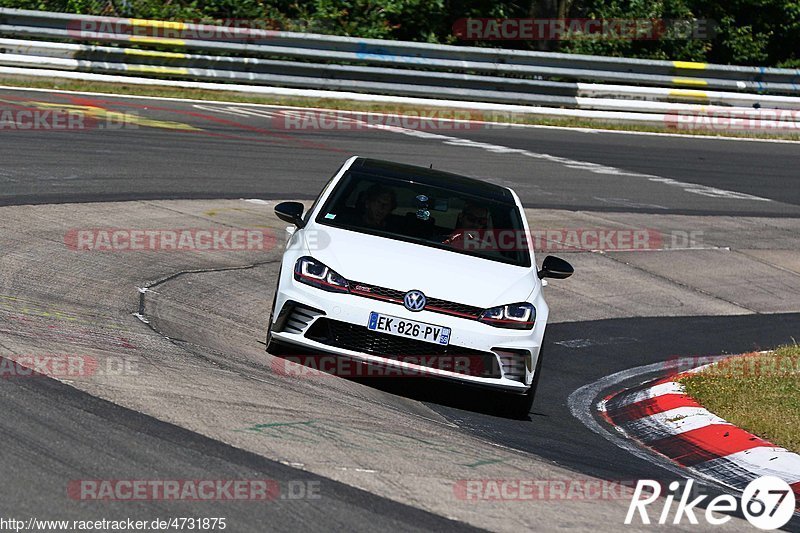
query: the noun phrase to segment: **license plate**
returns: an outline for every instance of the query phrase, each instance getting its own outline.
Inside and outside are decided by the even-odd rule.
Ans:
[[[452,329],[444,327],[403,319],[374,312],[371,312],[368,325],[368,329],[379,332],[402,337],[410,338],[440,345],[448,345]]]

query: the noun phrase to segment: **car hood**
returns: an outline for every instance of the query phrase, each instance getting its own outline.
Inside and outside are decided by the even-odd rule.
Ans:
[[[524,301],[540,286],[534,269],[506,264],[463,254],[331,227],[317,228],[322,238],[306,238],[306,244],[309,255],[321,261],[348,280],[404,291],[416,289],[421,291],[427,296],[484,308]]]

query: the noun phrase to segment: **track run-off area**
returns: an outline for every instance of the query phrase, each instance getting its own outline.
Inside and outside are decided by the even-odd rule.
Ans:
[[[585,499],[551,491],[539,498],[505,498],[464,492],[470,481],[509,480],[587,484],[680,479],[679,468],[643,449],[625,447],[593,408],[609,387],[595,386],[579,417],[570,395],[615,374],[617,389],[667,374],[678,360],[767,349],[796,340],[800,326],[800,144],[455,122],[416,130],[401,121],[318,120],[326,112],[218,102],[198,102],[10,89],[0,89],[0,113],[19,122],[0,127],[0,362],[35,356],[81,358],[92,370],[0,379],[2,510],[6,516],[83,520],[109,518],[226,517],[231,532],[295,528],[373,530],[376,524],[393,529],[589,530],[612,531],[623,526],[630,494]],[[407,378],[344,379],[314,372],[287,372],[286,363],[264,352],[264,339],[286,228],[272,212],[278,200],[312,201],[340,165],[353,154],[452,171],[514,188],[524,203],[531,229],[543,232],[537,262],[552,253],[573,263],[576,274],[545,287],[550,312],[541,382],[529,420],[510,420],[488,410],[479,393],[446,383]],[[100,501],[74,493],[80,480],[269,480],[279,486],[279,495],[267,502],[136,500]],[[105,230],[187,232],[223,229],[261,235],[258,245],[128,249],[105,245],[99,236]],[[79,113],[78,127],[28,127],[22,112]],[[719,530],[753,530],[745,520],[736,516]],[[698,480],[709,495],[726,489]],[[698,528],[685,522],[674,529],[692,531]],[[652,529],[635,521],[631,531]]]

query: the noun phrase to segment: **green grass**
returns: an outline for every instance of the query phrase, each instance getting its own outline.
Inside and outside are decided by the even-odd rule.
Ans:
[[[415,115],[426,113],[435,113],[434,117],[472,118],[504,123],[579,128],[605,129],[619,131],[635,131],[661,133],[677,133],[701,136],[719,136],[749,138],[778,139],[800,141],[800,134],[761,134],[755,133],[717,132],[709,130],[677,130],[668,126],[616,124],[600,120],[539,117],[525,114],[491,113],[454,108],[424,107],[409,105],[373,103],[334,99],[270,96],[252,94],[159,86],[128,85],[121,83],[87,82],[82,81],[0,76],[0,85],[28,88],[36,88],[103,93],[219,101],[303,107],[321,107],[330,109]]]
[[[787,449],[800,453],[800,344],[781,347],[766,354],[751,354],[718,363],[697,374],[680,379],[688,393],[710,411],[731,423]]]

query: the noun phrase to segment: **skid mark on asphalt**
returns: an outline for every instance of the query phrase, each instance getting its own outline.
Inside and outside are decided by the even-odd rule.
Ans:
[[[635,209],[650,209],[667,210],[670,208],[656,204],[642,203],[623,198],[611,197],[613,198],[599,197],[595,196],[593,199],[606,204],[618,207],[625,207]]]
[[[710,298],[715,299],[740,308],[749,313],[759,313],[759,311],[746,306],[709,291],[696,287],[692,286],[673,278],[653,272],[643,267],[631,263],[615,257],[611,254],[602,254],[612,261],[622,264],[646,274],[654,278],[660,279],[686,289]]]
[[[236,207],[219,207],[204,211],[199,214],[189,211],[182,210],[170,207],[154,201],[142,201],[142,204],[161,210],[208,222],[207,218],[214,218],[223,213],[243,213],[252,218],[261,219],[267,222],[266,224],[258,224],[248,225],[254,228],[269,228],[273,227],[269,223],[275,220],[268,214],[262,210]],[[214,224],[221,226],[238,229],[242,229],[242,226],[232,221],[221,221],[217,219]],[[266,206],[271,202],[262,201]]]
[[[201,131],[201,129],[191,125],[177,122],[149,119],[136,114],[126,113],[115,111],[99,106],[88,104],[84,104],[35,101],[13,101],[8,99],[0,98],[0,102],[16,107],[23,107],[24,109],[50,111],[56,110],[73,112],[82,117],[86,117],[98,121],[105,121],[107,129],[138,127],[146,127],[190,132]]]
[[[621,344],[625,344],[639,342],[639,339],[630,337],[611,337],[603,339],[598,339],[584,338],[559,341],[555,341],[554,344],[562,345],[568,348],[583,348],[595,346],[603,346]]]
[[[295,144],[304,148],[337,152],[345,151],[320,143],[308,141],[294,136],[206,114],[150,105],[146,105],[67,94],[58,94],[58,98],[64,98],[66,102],[53,102],[33,100],[26,100],[22,97],[8,96],[0,99],[3,107],[35,111],[70,111],[97,124],[93,127],[105,130],[117,130],[136,129],[140,127],[162,129],[178,133],[195,134],[217,138],[258,142]],[[231,134],[210,131],[204,127],[177,121],[149,118],[142,115],[145,110],[153,112],[160,112],[198,119],[210,124],[232,127],[238,130],[257,135],[251,136]],[[65,131],[72,132],[91,128],[85,127],[73,127],[68,129],[53,129],[53,131]],[[8,119],[2,119],[10,125],[12,121]],[[0,120],[0,131],[4,123]],[[257,116],[251,113],[245,116]]]
[[[470,464],[463,464],[460,466],[465,466],[470,468],[474,468],[490,464],[496,464],[505,462],[505,460],[495,459],[493,460],[483,460]]]
[[[219,214],[229,212],[240,213],[244,213],[253,217],[254,218],[264,220],[265,224],[253,224],[252,227],[257,228],[265,228],[272,227],[273,217],[261,210],[256,209],[232,207],[224,207],[222,208],[217,208],[205,211],[203,215],[213,218],[218,216]]]
[[[110,320],[107,316],[94,313],[80,313],[61,310],[51,305],[43,305],[34,301],[10,295],[0,295],[0,312],[4,312],[18,316],[51,319],[83,326],[101,326],[107,329],[126,331],[127,327],[121,323]],[[18,318],[23,321],[27,318]]]
[[[120,349],[137,349],[137,334],[129,330],[126,325],[119,323],[104,316],[88,313],[83,315],[60,310],[52,306],[39,304],[31,301],[8,295],[0,295],[0,333],[9,337],[21,338],[38,343],[45,341],[69,344],[83,347],[109,350]]]
[[[295,144],[305,148],[336,152],[345,152],[343,150],[320,143],[305,140],[288,134],[278,133],[273,130],[250,125],[223,118],[218,117],[205,113],[201,113],[151,105],[136,104],[125,101],[124,106],[142,110],[157,111],[184,116],[202,120],[213,124],[232,127],[244,131],[267,137],[269,139],[260,139],[256,137],[248,137],[211,132],[207,130],[196,132],[217,137],[255,141],[267,141],[291,144]],[[91,103],[91,105],[121,105],[113,100],[92,99],[69,96],[70,100],[83,103]]]
[[[453,448],[443,447],[440,443],[398,433],[383,431],[379,429],[350,427],[321,420],[306,420],[302,421],[272,422],[258,424],[235,430],[242,433],[254,433],[269,439],[296,442],[306,444],[321,444],[327,442],[335,442],[337,446],[358,450],[362,452],[384,453],[388,446],[395,450],[400,451],[406,456],[433,457],[450,462],[455,465],[473,468],[506,462],[505,459],[474,454],[462,448]]]

